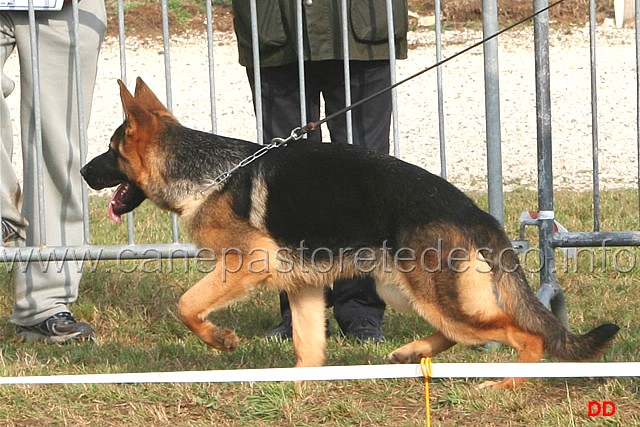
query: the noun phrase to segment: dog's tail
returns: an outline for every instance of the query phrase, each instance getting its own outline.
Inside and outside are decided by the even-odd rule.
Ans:
[[[559,359],[576,361],[593,359],[599,355],[613,338],[620,328],[614,324],[604,324],[595,328],[583,335],[574,334],[567,330],[555,316],[540,302],[529,286],[527,281],[514,253],[515,262],[512,269],[497,271],[496,280],[501,301],[506,312],[513,317],[516,324],[523,329],[540,336],[544,339],[544,348],[547,353]],[[513,260],[507,263],[512,264]]]

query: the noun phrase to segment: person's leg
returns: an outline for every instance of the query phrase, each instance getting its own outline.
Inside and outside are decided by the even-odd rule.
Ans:
[[[385,92],[354,109],[352,114],[353,136],[353,143],[385,154],[389,154],[390,145],[389,140],[392,110],[391,92]],[[388,61],[350,61],[351,75],[351,90],[353,102],[357,101],[387,88],[391,85],[390,72],[390,66]]]
[[[5,63],[11,54],[15,46],[14,25],[10,15],[5,12],[0,12],[0,69],[2,97],[0,99],[0,196],[0,204],[2,223],[3,241],[5,245],[13,245],[18,241],[24,239],[24,232],[27,222],[21,212],[22,199],[21,190],[12,164],[13,144],[13,128],[8,105],[6,99],[13,91],[15,84],[3,71]]]
[[[368,341],[381,342],[385,340],[382,331],[383,316],[386,306],[377,294],[375,280],[370,276],[335,281],[333,291],[334,316],[341,330],[345,335],[361,341]]]
[[[389,140],[392,109],[391,92],[385,92],[351,110],[352,118],[352,130],[353,144],[362,146],[382,153],[389,154]],[[352,104],[391,86],[389,61],[349,61],[351,83],[350,88]],[[323,61],[326,71],[322,83],[321,90],[325,101],[326,115],[329,115],[345,107],[344,80],[343,61]],[[328,125],[332,142],[347,142],[347,130],[346,113],[329,121]]]
[[[369,340],[379,342],[385,340],[381,330],[385,307],[384,303],[376,293],[374,280],[370,277],[357,277],[352,279],[336,281],[333,288],[334,315],[343,333],[362,341]],[[352,133],[354,145],[359,145],[384,153],[389,153],[389,136],[392,104],[390,94],[383,94],[363,104],[352,111]],[[379,91],[390,85],[389,65],[388,61],[350,61],[351,99],[355,102]],[[327,69],[324,76],[322,91],[326,106],[326,114],[329,115],[345,106],[343,61],[329,61],[325,64]],[[347,130],[346,115],[341,115],[328,123],[332,141],[347,142]]]
[[[288,296],[286,292],[282,291],[279,294],[279,300],[280,314],[281,316],[279,324],[274,328],[266,332],[264,336],[269,339],[290,339],[293,337],[292,322],[292,316],[290,304]]]
[[[288,137],[293,129],[302,124],[300,108],[300,90],[298,85],[293,83],[298,81],[298,69],[297,64],[288,64],[282,66],[265,68],[261,69],[261,94],[263,118],[263,135],[264,143],[268,144],[275,137]],[[279,296],[281,320],[276,327],[265,334],[267,338],[292,338],[291,311],[288,295],[282,291]],[[307,97],[306,110],[306,121],[317,120],[319,115],[319,92],[313,83],[313,78],[307,78],[306,93]],[[247,74],[254,100],[255,100],[254,69],[247,69]],[[314,141],[321,141],[320,131],[307,134],[308,139]]]
[[[25,13],[13,12],[21,73],[21,130],[24,165],[24,201],[23,212],[29,223],[27,230],[27,245],[36,246],[45,240],[48,246],[70,246],[83,244],[82,209],[80,168],[85,160],[80,158],[80,137],[74,49],[71,42],[73,20],[71,4],[66,4],[60,12],[37,12],[36,17],[39,57],[43,176],[37,177],[36,148],[36,126],[33,111],[33,82],[28,17]],[[49,339],[45,335],[53,315],[56,323],[53,332],[64,333],[74,329],[75,320],[69,315],[59,316],[69,312],[68,304],[76,302],[81,274],[80,266],[73,262],[50,263],[43,268],[38,264],[32,264],[24,271],[14,271],[14,280],[16,295],[11,321],[18,326],[18,335],[26,339]],[[85,131],[88,125],[97,70],[97,60],[106,27],[106,14],[103,0],[84,0],[78,3],[80,24],[78,38],[80,45],[82,109],[84,121],[81,125]],[[44,203],[45,227],[41,231],[38,192],[39,178],[44,186]],[[91,326],[78,323],[79,334],[92,333]]]
[[[275,137],[287,138],[293,129],[300,126],[302,122],[300,108],[300,90],[298,84],[298,68],[296,63],[275,67],[261,68],[261,93],[264,143],[267,144]],[[313,79],[307,76],[306,97],[306,122],[318,119],[320,111],[319,102],[319,91],[314,83]],[[255,104],[254,70],[247,67],[246,71]],[[320,132],[312,132],[306,135],[309,140],[321,141]]]

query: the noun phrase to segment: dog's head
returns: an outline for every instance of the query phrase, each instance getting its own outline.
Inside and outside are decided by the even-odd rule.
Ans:
[[[158,147],[158,140],[161,136],[166,125],[177,121],[141,79],[136,79],[135,96],[131,94],[122,81],[118,80],[125,119],[121,126],[116,130],[111,138],[108,151],[94,158],[81,169],[81,174],[91,188],[98,190],[119,185],[109,205],[109,215],[115,222],[120,222],[121,216],[133,210],[147,198],[154,179],[163,172],[157,169]]]

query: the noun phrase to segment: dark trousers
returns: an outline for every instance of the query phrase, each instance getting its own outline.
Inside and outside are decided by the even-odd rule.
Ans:
[[[263,135],[265,143],[269,143],[274,137],[288,137],[294,128],[301,125],[299,80],[297,63],[261,69],[261,82],[263,118]],[[341,329],[346,332],[354,320],[365,318],[381,324],[385,305],[376,293],[374,280],[370,277],[358,277],[335,282],[332,290],[327,291],[328,305],[333,305],[335,317]],[[345,107],[345,99],[343,62],[339,60],[305,62],[306,123],[320,119],[321,95],[324,101],[324,118]],[[353,144],[389,154],[389,137],[392,107],[390,91],[363,104],[352,111],[352,126]],[[350,61],[351,101],[355,102],[390,86],[390,69],[388,61]],[[340,115],[327,123],[332,142],[347,142],[347,126],[346,115]],[[290,320],[290,311],[286,294],[281,292],[280,298],[283,321]],[[308,133],[308,140],[322,142],[321,130]],[[248,78],[255,98],[255,89],[252,69],[247,69]]]

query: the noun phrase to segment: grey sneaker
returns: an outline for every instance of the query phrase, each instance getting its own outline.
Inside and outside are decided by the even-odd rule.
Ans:
[[[13,244],[17,241],[24,240],[24,239],[20,234],[16,228],[12,223],[8,221],[3,219],[1,222],[2,232],[2,240],[5,245],[9,245]]]
[[[87,323],[76,321],[70,312],[62,312],[54,315],[42,322],[32,326],[17,326],[16,335],[23,341],[42,341],[48,344],[52,344],[63,343],[71,341],[80,341],[91,340],[94,335],[94,330],[92,326]]]

